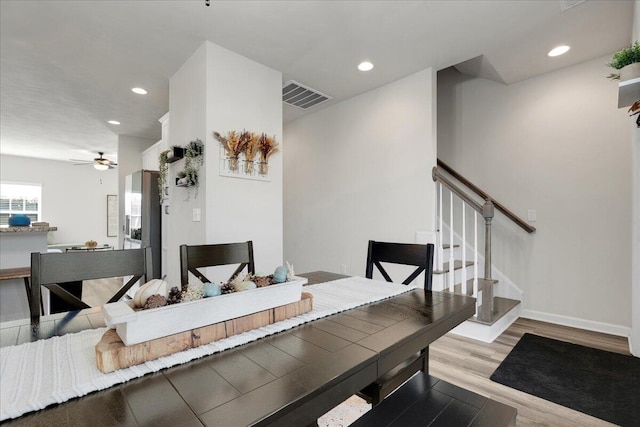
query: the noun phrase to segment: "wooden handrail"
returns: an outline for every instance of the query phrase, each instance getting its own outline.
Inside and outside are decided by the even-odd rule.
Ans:
[[[522,219],[508,209],[502,204],[497,201],[492,197],[456,171],[448,165],[439,159],[437,161],[438,168],[440,167],[460,182],[473,191],[485,200],[490,199],[493,203],[496,209],[497,209],[519,226],[529,233],[535,232],[536,228],[528,224]]]

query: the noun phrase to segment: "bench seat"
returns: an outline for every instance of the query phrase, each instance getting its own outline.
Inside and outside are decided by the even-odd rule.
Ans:
[[[509,426],[514,425],[517,413],[516,409],[454,385],[419,371],[408,381],[380,403],[353,423],[355,427],[379,427],[435,426],[458,427],[458,426],[491,427]]]

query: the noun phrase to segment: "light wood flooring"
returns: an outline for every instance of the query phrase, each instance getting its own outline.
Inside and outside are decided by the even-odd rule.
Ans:
[[[527,319],[520,318],[495,341],[489,344],[450,334],[445,335],[430,346],[430,374],[454,384],[516,408],[518,412],[516,426],[561,426],[566,427],[607,426],[614,425],[604,421],[491,381],[489,378],[523,335],[529,333],[623,354],[629,354],[627,338],[609,335],[556,325]],[[347,425],[370,408],[365,402],[354,396],[318,420],[320,426],[329,426],[334,427]]]
[[[118,290],[123,285],[123,281],[122,277],[115,277],[117,278],[112,278],[89,280],[84,280],[83,285],[82,300],[90,306],[93,307],[98,307],[106,303]]]
[[[601,420],[493,382],[489,378],[519,340],[525,332],[623,354],[629,354],[628,340],[625,338],[556,325],[527,319],[520,318],[495,341],[489,344],[450,334],[443,337],[430,346],[430,374],[485,396],[514,407],[518,410],[517,426],[595,426],[612,425]]]

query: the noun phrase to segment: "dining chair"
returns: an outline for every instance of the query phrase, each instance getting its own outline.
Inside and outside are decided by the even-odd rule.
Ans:
[[[188,285],[188,274],[190,272],[203,283],[211,282],[198,269],[204,267],[210,267],[234,264],[240,264],[230,277],[233,278],[245,269],[245,266],[250,274],[255,274],[255,270],[252,241],[236,243],[197,245],[180,245],[180,252],[181,286]]]
[[[152,266],[151,247],[140,249],[86,252],[44,253],[35,252],[31,254],[31,296],[30,303],[31,325],[38,326],[41,312],[39,304],[41,293],[41,286],[45,286],[51,292],[64,302],[69,311],[79,309],[92,308],[75,295],[60,284],[78,283],[87,280],[117,277],[131,277],[107,302],[118,302],[130,288],[142,278],[145,281],[152,278]]]
[[[381,263],[409,265],[417,268],[405,279],[401,283],[407,285],[414,281],[424,271],[424,292],[431,291],[432,287],[434,244],[414,244],[383,242],[369,240],[366,270],[366,278],[373,279],[374,265],[379,271],[386,281],[393,282],[393,281]],[[395,367],[359,392],[358,395],[375,406],[404,382],[420,371],[428,373],[428,345],[426,347]]]
[[[401,283],[407,285],[414,281],[422,272],[425,272],[424,283],[424,290],[432,290],[433,261],[434,249],[434,244],[417,244],[397,243],[381,242],[370,240],[369,242],[366,269],[366,278],[373,279],[374,265],[379,271],[386,281],[393,282],[393,281],[381,263],[401,264],[418,267],[407,277]]]

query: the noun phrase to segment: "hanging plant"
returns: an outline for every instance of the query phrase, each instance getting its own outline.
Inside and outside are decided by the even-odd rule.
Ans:
[[[184,169],[177,174],[177,185],[189,187],[196,186],[196,193],[195,197],[197,197],[197,192],[199,185],[199,172],[204,160],[204,145],[201,140],[197,139],[190,142],[185,146],[184,151],[185,164]]]
[[[195,141],[191,141],[185,148],[185,157],[193,159],[198,158],[202,156],[204,152],[204,145],[201,140],[197,139]]]
[[[270,156],[278,150],[278,144],[275,139],[275,137],[270,137],[263,133],[258,137],[258,149],[259,147],[261,161],[259,171],[260,175],[266,175],[268,172],[268,160]]]
[[[159,158],[159,178],[158,182],[159,198],[161,205],[164,198],[164,190],[166,183],[168,172],[169,167],[167,161],[169,153],[173,150],[165,150],[160,153]]]

